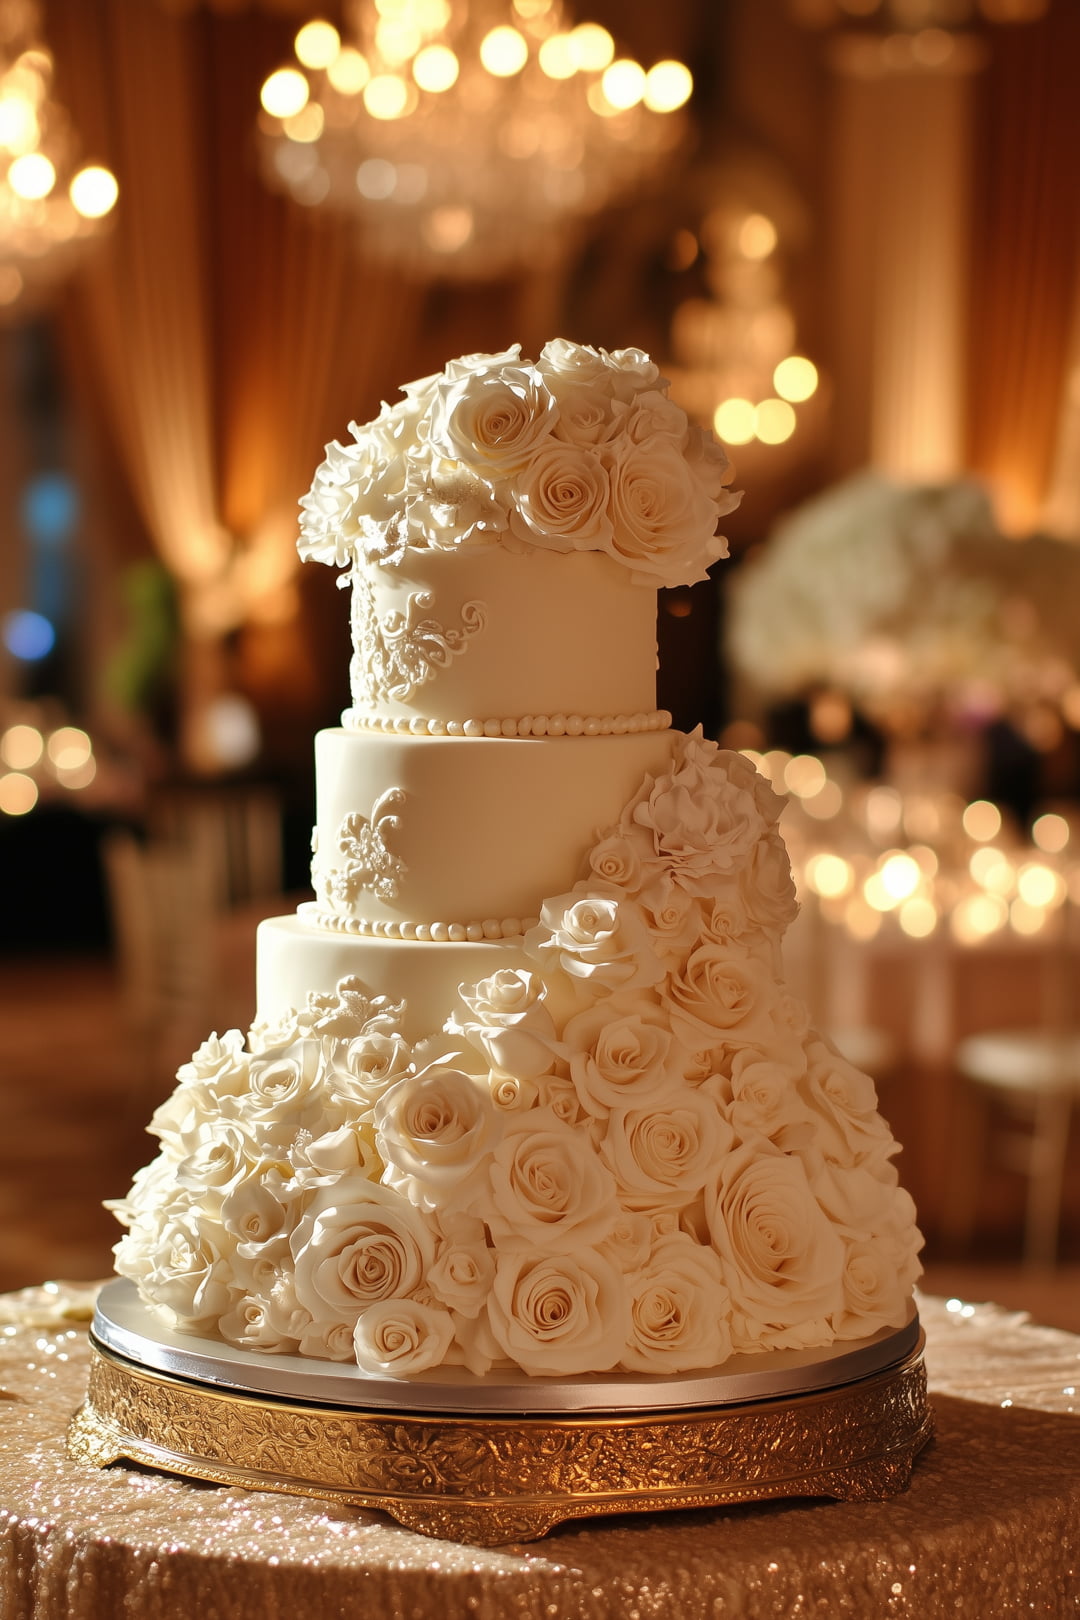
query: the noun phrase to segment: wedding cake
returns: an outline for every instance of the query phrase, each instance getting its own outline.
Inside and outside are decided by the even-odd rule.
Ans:
[[[694,582],[726,551],[716,525],[735,505],[724,451],[674,404],[649,358],[553,341],[532,364],[513,351],[458,359],[329,451],[303,504],[301,555],[339,567],[352,591],[351,705],[338,728],[318,735],[312,902],[259,927],[255,1025],[208,1039],[150,1124],[162,1148],[115,1210],[125,1225],[116,1267],[170,1330],[223,1340],[246,1351],[355,1363],[368,1375],[411,1379],[439,1368],[579,1377],[611,1371],[668,1376],[723,1365],[733,1354],[834,1345],[905,1323],[920,1241],[871,1083],[814,1030],[784,984],[780,940],[796,909],[776,794],[745,757],[675,731],[655,705],[656,588]]]

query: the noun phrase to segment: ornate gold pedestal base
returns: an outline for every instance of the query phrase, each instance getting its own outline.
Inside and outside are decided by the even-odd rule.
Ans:
[[[410,1530],[489,1547],[540,1538],[560,1521],[592,1515],[709,1506],[791,1496],[883,1499],[902,1489],[932,1428],[921,1345],[903,1360],[869,1377],[813,1393],[704,1409],[577,1416],[446,1416],[336,1409],[225,1391],[146,1369],[95,1347],[86,1402],[73,1421],[67,1442],[73,1457],[98,1466],[124,1460],[214,1482],[336,1499],[389,1514]]]

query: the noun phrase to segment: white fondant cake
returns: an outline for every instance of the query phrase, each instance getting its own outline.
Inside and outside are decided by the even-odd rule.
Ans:
[[[533,365],[512,352],[457,360],[328,453],[304,505],[301,554],[344,567],[353,592],[352,704],[340,728],[318,736],[313,902],[259,929],[256,1026],[206,1041],[151,1124],[162,1150],[115,1209],[126,1226],[116,1265],[173,1327],[268,1353],[298,1352],[404,1378],[447,1364],[567,1376],[611,1371],[668,1375],[720,1365],[731,1353],[822,1346],[904,1323],[921,1243],[871,1083],[815,1032],[782,981],[781,938],[796,903],[778,820],[782,803],[744,757],[674,731],[654,708],[655,588],[699,579],[723,550],[716,523],[733,505],[724,452],[676,408],[648,357],[554,342]]]

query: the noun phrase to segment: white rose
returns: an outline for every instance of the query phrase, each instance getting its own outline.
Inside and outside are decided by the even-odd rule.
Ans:
[[[814,1128],[814,1116],[803,1100],[798,1087],[805,1065],[801,1048],[790,1042],[781,1047],[773,1045],[768,1048],[745,1047],[735,1052],[731,1066],[729,1119],[739,1136],[745,1140],[756,1134],[768,1138],[784,1151],[793,1151],[810,1139]]]
[[[614,1182],[609,1171],[600,1162],[587,1135],[562,1122],[551,1110],[531,1110],[504,1123],[502,1137],[493,1152],[490,1170],[490,1208],[487,1217],[494,1238],[519,1237],[538,1247],[563,1247],[574,1244],[593,1244],[606,1238],[618,1216]]]
[[[374,1111],[376,1143],[387,1168],[385,1178],[388,1184],[404,1191],[412,1202],[424,1208],[453,1208],[483,1163],[496,1137],[496,1116],[485,1084],[473,1075],[448,1066],[436,1065],[398,1081],[380,1100]]]
[[[769,1150],[761,1139],[730,1152],[706,1197],[706,1211],[713,1244],[721,1259],[733,1306],[733,1338],[736,1349],[783,1347],[783,1343],[827,1342],[827,1319],[843,1307],[844,1246],[838,1231],[817,1202],[799,1158]],[[800,1341],[800,1331],[810,1335]]]
[[[629,1306],[624,1280],[609,1262],[589,1247],[576,1248],[574,1254],[538,1254],[527,1248],[499,1252],[494,1284],[487,1308],[493,1336],[506,1356],[530,1376],[566,1376],[605,1371],[616,1365],[628,1336]]]
[[[434,1257],[434,1238],[427,1221],[402,1195],[357,1176],[318,1191],[289,1240],[295,1261],[295,1291],[298,1304],[308,1311],[314,1323],[344,1323],[351,1330],[359,1310],[376,1300],[407,1296],[420,1285]]]
[[[537,365],[537,370],[548,388],[559,400],[582,389],[592,390],[607,398],[614,397],[615,371],[604,351],[574,343],[565,339],[555,339],[548,342],[542,350]]]
[[[632,571],[632,576],[653,587],[689,584],[706,577],[707,566],[723,554],[723,542],[716,538],[717,508],[693,476],[679,448],[669,438],[655,438],[645,445],[613,444],[607,453],[611,490],[612,538],[605,551]]]
[[[375,1030],[349,1039],[339,1039],[334,1042],[327,1074],[327,1081],[331,1095],[344,1103],[353,1111],[368,1112],[385,1091],[410,1071],[412,1051],[400,1034]]]
[[[437,1299],[455,1312],[472,1319],[478,1315],[486,1300],[494,1274],[494,1256],[488,1245],[487,1232],[483,1222],[475,1217],[463,1215],[441,1220],[442,1233],[435,1261],[428,1273],[427,1281]]]
[[[605,1003],[574,1016],[564,1027],[563,1040],[569,1060],[570,1074],[587,1113],[603,1116],[612,1107],[646,1105],[662,1097],[677,1082],[677,1070],[673,1062],[673,1036],[658,1012],[645,1006],[639,1010],[616,1011]]]
[[[897,1269],[894,1256],[882,1249],[875,1238],[847,1243],[843,1273],[843,1309],[834,1316],[832,1326],[838,1339],[866,1337],[886,1327],[898,1328],[904,1325],[910,1303],[912,1286],[920,1268],[914,1265],[915,1276]]]
[[[733,1142],[733,1134],[712,1098],[687,1086],[678,1092],[669,1093],[656,1108],[615,1108],[611,1112],[600,1152],[616,1178],[622,1202],[630,1207],[679,1206],[687,1204],[700,1192]]]
[[[749,860],[739,874],[740,890],[748,917],[760,927],[776,937],[780,936],[795,919],[799,910],[787,849],[776,829],[770,829],[753,847]]]
[[[716,503],[718,515],[723,517],[737,508],[742,498],[741,492],[732,492],[726,487],[733,475],[734,469],[722,446],[712,433],[695,424],[690,424],[683,452],[693,475],[705,491]]]
[[[314,1037],[296,1041],[286,1054],[251,1059],[247,1089],[243,1098],[243,1119],[254,1128],[301,1128],[311,1115],[318,1116],[324,1093],[324,1044]]]
[[[630,399],[639,394],[667,388],[669,383],[661,375],[657,366],[645,352],[638,348],[626,348],[607,353],[601,351],[612,371],[612,385],[619,398]]]
[[[529,366],[505,364],[491,370],[475,370],[439,385],[439,399],[432,412],[431,447],[448,459],[458,461],[490,480],[513,476],[529,464],[542,444],[549,439],[558,414],[558,404]]]
[[[804,1096],[818,1124],[815,1146],[826,1159],[834,1163],[859,1165],[880,1171],[900,1149],[887,1123],[878,1111],[876,1090],[872,1079],[849,1062],[824,1038],[811,1033],[806,1045],[807,1068],[803,1086]]]
[[[721,888],[719,895],[705,904],[702,928],[702,941],[710,940],[724,947],[745,945],[747,938],[753,931],[753,925],[739,891],[738,883],[734,880]]]
[[[560,414],[553,431],[556,438],[568,444],[594,448],[604,444],[621,431],[627,407],[616,400],[603,388],[584,385],[579,387],[568,384],[565,379],[553,377],[548,379],[549,388],[559,400]]]
[[[703,757],[691,738],[672,772],[655,780],[633,806],[632,821],[650,833],[656,855],[664,864],[675,882],[693,894],[712,894],[716,888],[716,879],[738,871],[749,862],[759,839],[765,834],[766,825],[752,794],[735,784],[725,766],[728,756],[714,749]]]
[[[553,440],[539,449],[515,478],[509,528],[520,541],[558,552],[608,549],[611,542],[611,522],[608,512],[609,478],[601,461],[590,450]]]
[[[319,1359],[340,1362],[352,1362],[355,1358],[353,1331],[348,1322],[319,1319],[308,1322],[299,1335],[298,1350],[301,1355]]]
[[[235,1239],[239,1253],[253,1254],[284,1233],[288,1223],[288,1196],[278,1174],[271,1179],[264,1176],[250,1176],[234,1185],[220,1205],[220,1218],[223,1230]]]
[[[665,975],[664,967],[653,951],[649,931],[640,909],[625,896],[601,894],[587,884],[580,884],[571,892],[543,902],[539,925],[525,934],[525,951],[542,962],[546,959],[574,979],[586,981],[594,991],[633,990],[657,984]]]
[[[197,1049],[188,1063],[181,1065],[177,1072],[177,1079],[182,1086],[198,1082],[207,1083],[214,1092],[220,1094],[234,1094],[243,1090],[246,1080],[249,1058],[244,1049],[244,1037],[238,1029],[231,1029],[222,1036],[212,1035]]]
[[[240,1123],[218,1117],[208,1120],[194,1133],[190,1151],[176,1166],[175,1175],[177,1185],[189,1191],[209,1214],[217,1216],[223,1200],[237,1185],[251,1176],[263,1159],[253,1134]]]
[[[218,1329],[224,1339],[242,1349],[271,1354],[288,1354],[298,1349],[298,1340],[278,1332],[266,1302],[246,1294],[220,1318]]]
[[[223,1252],[224,1245],[232,1246],[219,1225],[193,1211],[173,1213],[157,1223],[142,1216],[115,1248],[117,1272],[136,1281],[144,1298],[169,1311],[183,1330],[196,1332],[212,1329],[233,1298],[230,1268]]]
[[[536,1083],[536,1106],[542,1110],[549,1110],[563,1123],[585,1129],[589,1121],[582,1108],[580,1095],[569,1074],[553,1073],[539,1077]]]
[[[628,438],[637,445],[645,445],[655,438],[669,438],[681,452],[688,436],[688,420],[685,412],[665,394],[654,388],[638,394],[624,420],[624,430]]]
[[[473,985],[461,984],[458,993],[473,1019],[451,1018],[447,1026],[450,1033],[460,1033],[482,1052],[493,1068],[526,1079],[532,1079],[550,1069],[556,1037],[554,1021],[545,1003],[546,987],[540,977],[525,970],[502,969],[494,975]]]
[[[608,834],[590,851],[589,864],[592,871],[601,882],[615,885],[633,894],[638,892],[646,880],[646,871],[642,857],[652,854],[645,836],[631,829],[628,834],[620,830]]]
[[[494,1073],[490,1079],[490,1091],[493,1104],[500,1110],[515,1111],[530,1108],[537,1105],[539,1097],[539,1087],[533,1082],[511,1073]]]
[[[598,1248],[599,1252],[611,1261],[621,1273],[627,1274],[638,1271],[646,1262],[653,1245],[655,1236],[652,1216],[640,1211],[622,1210],[610,1234]]]
[[[770,826],[775,826],[779,820],[787,801],[785,797],[777,794],[769,782],[745,755],[733,750],[719,750],[716,744],[704,738],[700,726],[687,736],[685,746],[686,757],[707,765],[715,765],[722,769],[734,786],[750,793],[763,820]]]
[[[368,1120],[334,1127],[309,1140],[305,1132],[295,1143],[289,1155],[296,1179],[306,1186],[335,1179],[344,1174],[355,1173],[377,1180],[382,1174],[384,1165],[376,1146],[373,1127]]]
[[[356,1322],[353,1339],[356,1363],[364,1372],[392,1377],[409,1378],[442,1364],[454,1335],[454,1322],[448,1312],[408,1299],[381,1300],[365,1308]]]
[[[705,940],[691,952],[682,970],[671,975],[666,991],[672,1027],[677,1038],[694,1052],[719,1044],[768,1046],[776,1034],[780,990],[769,966],[752,953]]]
[[[409,536],[411,545],[451,551],[474,540],[485,541],[488,537],[504,534],[508,527],[509,513],[506,501],[495,494],[486,482],[459,462],[436,459],[421,490],[408,506]]]
[[[667,1375],[719,1366],[731,1355],[730,1301],[721,1263],[714,1252],[681,1232],[658,1240],[648,1261],[627,1281],[631,1300],[631,1331],[620,1362],[628,1371]]]

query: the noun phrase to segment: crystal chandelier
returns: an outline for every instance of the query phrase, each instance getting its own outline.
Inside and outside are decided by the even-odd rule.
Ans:
[[[39,9],[35,0],[2,0],[0,7],[0,309],[25,304],[68,271],[87,239],[99,231],[117,199],[118,187],[110,171],[96,164],[74,169],[74,137],[64,109],[51,96],[53,60],[41,41]]]
[[[364,245],[371,253],[420,274],[479,279],[554,262],[577,222],[629,191],[678,146],[686,130],[681,110],[692,90],[691,73],[678,61],[659,62],[648,70],[629,57],[618,57],[612,35],[595,23],[570,24],[558,0],[352,0],[344,37],[326,21],[309,22],[296,36],[296,63],[271,75],[263,86],[260,122],[266,178],[302,203],[348,211],[362,221]]]

